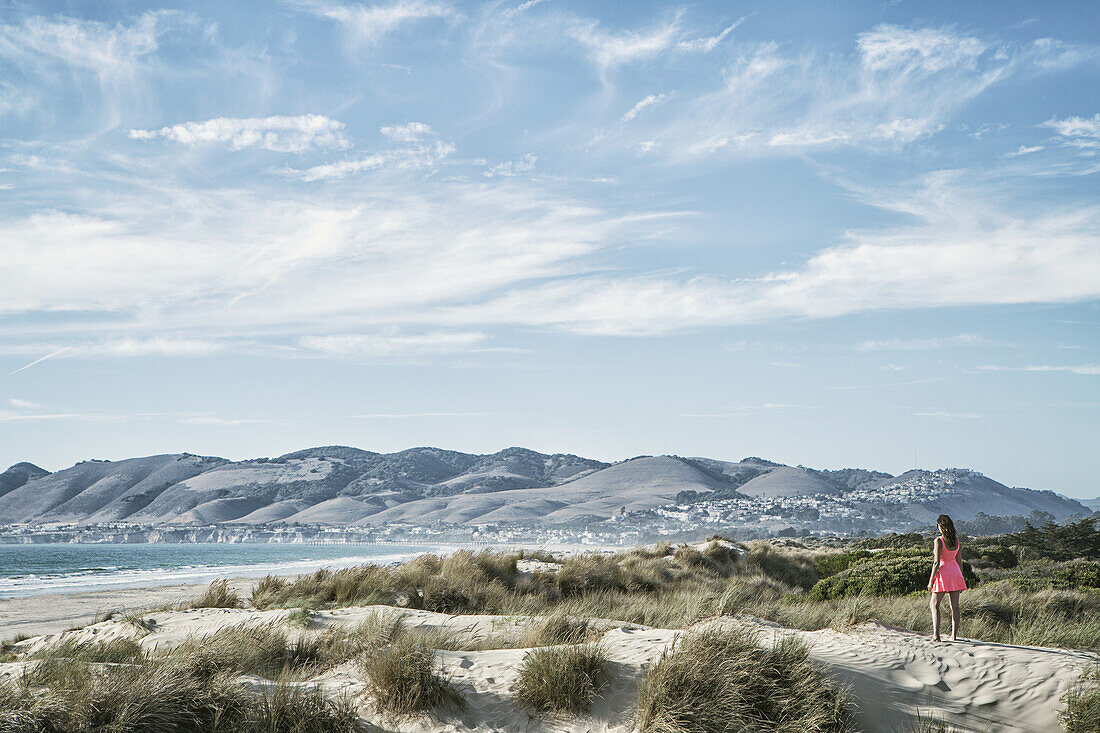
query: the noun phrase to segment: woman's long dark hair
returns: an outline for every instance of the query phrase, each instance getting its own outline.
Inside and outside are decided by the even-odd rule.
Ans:
[[[937,524],[943,536],[946,549],[953,550],[958,547],[958,540],[955,528],[952,520],[947,514],[942,514],[938,517]]]

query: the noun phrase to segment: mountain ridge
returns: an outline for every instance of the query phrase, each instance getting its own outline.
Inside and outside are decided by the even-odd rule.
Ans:
[[[911,498],[906,510],[913,521],[927,521],[942,510],[964,520],[983,510],[986,514],[1022,514],[1044,510],[1059,518],[1090,512],[1083,504],[1055,493],[1008,487],[970,469],[912,470],[897,476],[865,469],[822,470],[781,464],[752,456],[735,462],[702,457],[640,456],[612,463],[562,453],[545,454],[518,446],[487,454],[472,454],[425,446],[385,454],[347,446],[319,446],[272,457],[237,461],[188,453],[155,455],[115,461],[86,461],[53,473],[23,462],[0,474],[0,524],[96,524],[123,522],[144,525],[276,524],[283,523],[350,525],[408,524],[583,523],[685,503],[728,501],[786,503],[816,497],[823,501],[898,503],[893,497]]]

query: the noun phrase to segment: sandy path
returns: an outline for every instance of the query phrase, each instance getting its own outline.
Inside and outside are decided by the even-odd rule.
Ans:
[[[795,635],[809,643],[812,657],[825,664],[836,679],[851,686],[861,729],[874,732],[909,731],[918,713],[925,719],[936,715],[963,731],[1058,731],[1059,698],[1078,676],[1082,667],[1099,658],[1092,653],[978,642],[932,644],[927,636],[871,623],[853,629],[806,632],[783,628],[762,620],[742,617],[703,622],[739,626],[768,640]],[[439,651],[437,658],[467,703],[463,711],[444,711],[415,720],[391,721],[380,718],[370,707],[368,687],[354,662],[339,666],[304,684],[317,685],[330,694],[354,696],[363,717],[392,731],[465,733],[497,731],[621,733],[632,731],[638,685],[648,667],[684,632],[602,622],[603,644],[609,658],[609,682],[588,717],[558,719],[534,717],[518,705],[509,693],[526,650]],[[445,627],[473,641],[518,634],[529,621],[521,617],[458,616],[379,606],[340,609],[314,614],[310,634],[336,624],[354,624],[376,611],[400,613],[407,627]],[[156,629],[139,640],[150,651],[171,648],[191,636],[204,636],[223,626],[245,622],[280,623],[289,612],[281,610],[204,609],[150,614]],[[26,652],[68,637],[83,641],[138,636],[134,626],[110,620],[84,629],[25,642],[22,647]],[[0,665],[0,675],[15,673],[22,665]]]
[[[971,641],[933,643],[927,635],[870,622],[847,632],[829,629],[813,632],[799,632],[757,620],[752,623],[766,638],[795,634],[811,644],[811,656],[828,666],[833,676],[851,687],[860,708],[859,717],[870,731],[908,731],[918,712],[923,720],[934,714],[964,731],[1059,731],[1058,714],[1062,694],[1074,683],[1083,667],[1099,659],[1096,653]]]

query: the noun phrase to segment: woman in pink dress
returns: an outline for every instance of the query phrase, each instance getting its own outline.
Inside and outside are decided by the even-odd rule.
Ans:
[[[936,521],[941,534],[934,542],[934,563],[927,588],[932,592],[930,603],[934,641],[941,641],[939,627],[939,612],[940,602],[944,595],[948,595],[952,616],[952,641],[957,641],[961,615],[959,601],[960,592],[968,588],[956,558],[959,550],[959,544],[955,528],[949,515],[940,515]]]

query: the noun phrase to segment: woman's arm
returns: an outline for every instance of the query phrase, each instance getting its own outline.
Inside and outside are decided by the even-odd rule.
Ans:
[[[935,538],[933,550],[934,560],[927,587],[930,591],[939,567],[940,559],[940,545],[939,538]]]

